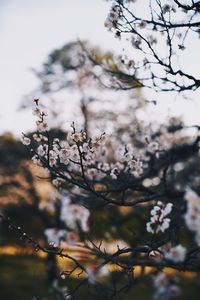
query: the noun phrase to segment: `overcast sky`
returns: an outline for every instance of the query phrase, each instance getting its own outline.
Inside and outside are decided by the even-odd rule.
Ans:
[[[122,51],[122,44],[117,40],[103,26],[110,4],[102,0],[34,0],[0,0],[0,101],[1,105],[0,114],[0,133],[7,131],[11,131],[18,135],[27,130],[34,128],[34,119],[29,111],[16,112],[22,98],[37,86],[37,81],[30,69],[32,68],[39,69],[49,53],[54,49],[59,47],[68,42],[77,39],[88,39],[95,45],[99,45],[105,49],[114,49],[116,53]],[[199,122],[200,100],[197,99],[191,103],[185,100],[181,103],[173,100],[171,96],[167,96],[169,101],[162,101],[156,109],[157,113],[166,111],[176,114],[184,114],[187,123],[195,123]],[[193,64],[191,59],[190,64]]]
[[[95,44],[108,45],[116,42],[112,35],[107,32],[103,25],[108,9],[108,3],[101,0],[89,0],[85,1],[79,0],[72,1],[68,0],[36,0],[32,1],[22,0],[0,0],[0,39],[1,43],[0,50],[0,95],[1,99],[0,122],[0,132],[12,130],[16,134],[29,128],[33,128],[33,119],[30,114],[26,112],[16,113],[18,107],[22,97],[37,87],[37,81],[30,69],[33,68],[39,69],[41,65],[45,60],[50,51],[78,38],[89,39]]]

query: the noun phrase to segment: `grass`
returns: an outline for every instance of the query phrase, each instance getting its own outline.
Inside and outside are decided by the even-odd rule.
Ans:
[[[0,299],[5,300],[17,299],[22,300],[33,300],[35,295],[36,299],[49,300],[58,299],[50,293],[46,279],[46,269],[45,260],[41,258],[33,256],[14,256],[2,255],[0,258]],[[190,299],[195,300],[200,300],[200,279],[198,277],[191,279],[183,279],[181,283],[183,290],[182,296],[175,298],[181,300],[186,300]],[[141,283],[136,285],[132,290],[120,299],[129,300],[140,298],[142,300],[151,300],[151,290]],[[78,299],[81,300],[96,300],[99,298],[92,295],[92,290],[86,286],[81,288]],[[71,287],[78,283],[73,280],[67,281],[68,287]]]
[[[43,260],[37,257],[23,256],[0,256],[0,299],[5,300],[15,299],[24,300],[32,300],[33,296],[39,296],[51,299],[48,292],[48,288],[45,277],[45,265]]]

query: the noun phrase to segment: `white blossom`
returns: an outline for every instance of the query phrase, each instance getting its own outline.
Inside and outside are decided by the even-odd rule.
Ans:
[[[45,229],[44,234],[46,236],[48,243],[52,245],[54,247],[58,247],[60,243],[61,238],[62,239],[65,239],[66,231],[67,230],[63,230],[54,228],[47,228],[49,229]]]
[[[64,181],[64,179],[60,178],[56,178],[52,180],[52,184],[56,187],[59,188]]]
[[[39,134],[35,134],[37,133],[33,134],[33,139],[37,142],[41,142],[42,138],[43,137]]]
[[[176,283],[172,283],[169,278],[164,272],[161,272],[156,275],[152,276],[153,280],[154,288],[155,288],[155,292],[153,296],[153,299],[155,300],[166,299],[164,300],[170,299],[174,296],[178,296],[180,293],[180,288]]]
[[[42,157],[46,155],[48,151],[48,145],[46,144],[42,144],[44,145],[39,145],[37,149],[37,154]]]
[[[158,200],[157,205],[154,206],[150,213],[151,214],[150,223],[149,221],[146,225],[146,230],[151,233],[158,233],[159,231],[164,232],[165,232],[165,230],[169,228],[170,223],[170,219],[165,217],[172,211],[172,208],[173,204],[171,203],[169,203],[165,205],[160,201],[159,202]]]
[[[37,128],[37,129],[39,132],[43,132],[48,130],[49,128],[49,126],[47,122],[43,120],[41,120],[43,121],[39,120],[36,122]]]
[[[187,211],[184,216],[187,227],[192,231],[195,232],[195,238],[198,245],[200,245],[200,236],[199,232],[200,226],[200,196],[190,188],[187,188],[185,195],[185,199],[187,202]]]
[[[69,245],[76,245],[77,243],[78,241],[79,243],[80,237],[79,239],[79,234],[73,231],[68,231],[67,234],[66,240]]]
[[[151,142],[148,144],[148,148],[149,152],[153,152],[152,153],[158,150],[159,148],[159,144],[156,142]]]
[[[119,5],[113,4],[108,15],[106,20],[104,24],[108,29],[109,30],[114,29],[112,28],[116,29],[117,25],[118,22],[120,18],[120,14],[121,10]]]
[[[37,155],[34,155],[32,158],[33,163],[37,165],[40,165],[41,163],[41,161]]]
[[[63,222],[70,228],[74,230],[77,230],[78,227],[76,226],[79,225],[81,229],[81,230],[85,231],[85,232],[89,230],[89,227],[88,222],[90,214],[89,210],[82,206],[76,204],[72,204],[69,198],[67,197],[62,197],[61,204],[61,215],[60,217]]]
[[[60,148],[59,154],[60,162],[66,165],[69,163],[69,155],[70,153],[68,149],[64,148],[62,148],[61,150]]]
[[[31,144],[31,139],[23,135],[21,139],[22,143],[27,146]]]
[[[172,261],[176,263],[183,262],[185,259],[187,250],[186,249],[186,248],[181,245],[176,245],[178,246],[173,247],[165,254],[165,258]]]
[[[41,110],[37,105],[33,110],[33,115],[40,117],[41,115]]]
[[[112,169],[110,173],[111,178],[113,179],[117,179],[117,176],[119,173],[118,167],[117,169],[116,167]]]

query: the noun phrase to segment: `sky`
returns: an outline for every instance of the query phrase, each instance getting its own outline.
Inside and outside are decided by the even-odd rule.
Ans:
[[[113,36],[106,31],[103,26],[104,20],[108,11],[108,4],[100,0],[89,0],[85,1],[77,0],[73,1],[67,0],[36,0],[32,1],[22,0],[0,0],[0,38],[1,42],[0,51],[0,95],[1,99],[0,122],[0,134],[4,131],[11,131],[18,135],[23,131],[33,127],[33,121],[30,112],[16,112],[24,96],[28,94],[38,86],[37,80],[31,70],[32,68],[39,69],[51,51],[70,41],[78,39],[88,39],[97,44],[109,44],[110,40],[114,40]]]
[[[42,63],[46,60],[47,56],[53,49],[61,47],[65,43],[78,39],[88,39],[92,44],[101,46],[104,49],[113,50],[117,53],[121,54],[123,46],[121,42],[114,38],[113,34],[109,33],[103,25],[110,7],[110,3],[102,0],[42,0],[0,0],[0,102],[1,106],[0,113],[0,134],[6,131],[10,131],[19,136],[23,132],[34,129],[34,118],[30,111],[19,111],[18,109],[22,101],[24,96],[28,94],[38,86],[38,82],[31,69],[40,69]],[[199,115],[200,107],[199,93],[193,101],[182,100],[181,105],[179,100],[175,99],[173,95],[169,95],[162,96],[164,100],[159,102],[153,113],[154,118],[160,118],[168,113],[176,115],[184,115],[187,124],[199,123],[200,119]],[[187,65],[196,67],[191,58]],[[150,98],[156,95],[150,94]]]

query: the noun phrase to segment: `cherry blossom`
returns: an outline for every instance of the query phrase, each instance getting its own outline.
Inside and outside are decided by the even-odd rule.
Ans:
[[[26,146],[30,145],[31,143],[31,139],[23,135],[21,139],[22,143]]]
[[[195,233],[195,238],[198,245],[200,245],[200,235],[199,231],[200,225],[200,196],[194,191],[190,188],[188,187],[185,194],[185,199],[187,203],[187,211],[184,216],[186,224],[189,229]]]
[[[150,222],[147,223],[146,226],[147,231],[154,234],[154,233],[158,233],[159,231],[163,232],[167,229],[169,228],[170,223],[170,219],[165,217],[171,213],[173,205],[172,203],[168,203],[165,205],[160,201],[158,201],[156,206],[154,206],[150,213],[151,213],[152,217],[151,216]]]
[[[64,230],[53,228],[47,228],[46,230],[45,228],[44,234],[46,237],[49,244],[53,247],[59,247],[60,243],[60,240],[65,238],[66,232],[66,230]]]
[[[172,261],[176,263],[183,262],[185,259],[187,250],[186,249],[186,248],[181,245],[176,245],[178,246],[172,247],[167,253],[166,251],[165,258]]]

